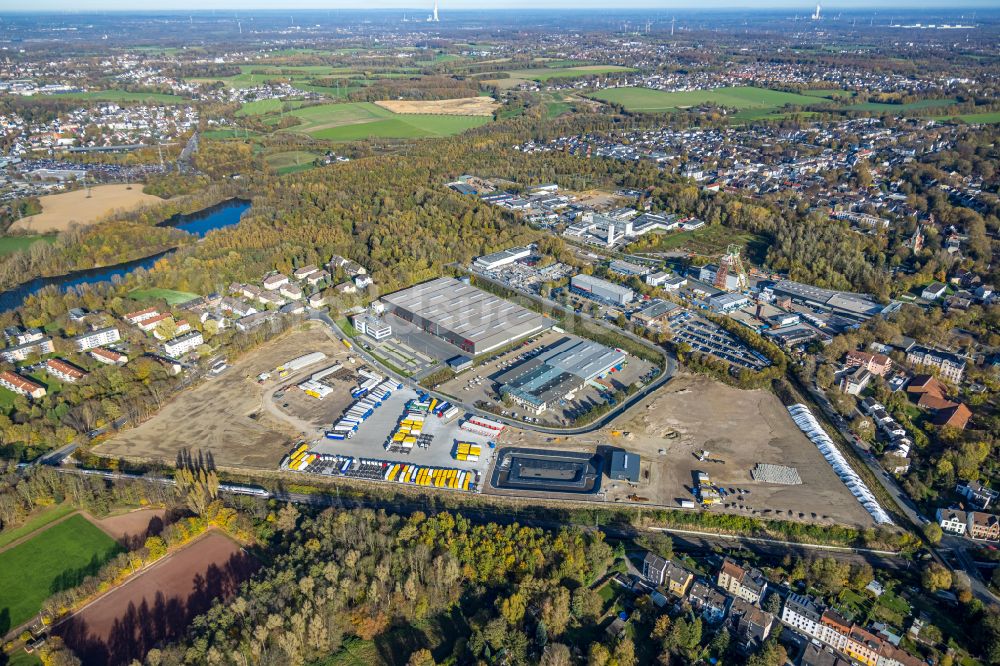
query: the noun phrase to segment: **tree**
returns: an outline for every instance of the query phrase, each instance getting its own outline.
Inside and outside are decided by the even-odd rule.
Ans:
[[[943,537],[943,532],[939,524],[934,522],[928,522],[923,529],[924,536],[931,545],[938,545]]]
[[[768,612],[774,615],[778,615],[781,610],[781,598],[779,592],[771,592],[766,598],[763,609]]]
[[[606,666],[611,659],[611,655],[607,648],[602,644],[595,642],[590,644],[588,651],[587,666]]]
[[[633,640],[629,637],[625,637],[616,645],[613,656],[617,666],[636,666],[635,646]]]
[[[286,503],[281,509],[278,514],[275,524],[278,529],[287,532],[292,531],[296,528],[300,513],[297,507],[291,503]]]
[[[932,593],[940,590],[945,590],[950,588],[952,583],[952,576],[950,571],[942,565],[936,562],[932,562],[927,565],[922,574],[922,584],[925,589]]]
[[[601,598],[596,591],[586,587],[580,587],[573,590],[571,607],[574,616],[583,621],[592,621],[596,619],[601,610],[603,603]]]
[[[569,666],[573,663],[571,654],[569,649],[566,645],[558,643],[554,643],[546,647],[539,664],[542,666]]]
[[[424,648],[416,651],[411,654],[406,666],[435,666],[436,663],[429,649]]]
[[[786,663],[788,658],[785,650],[776,639],[768,639],[760,650],[751,656],[747,662],[747,666],[782,666]]]

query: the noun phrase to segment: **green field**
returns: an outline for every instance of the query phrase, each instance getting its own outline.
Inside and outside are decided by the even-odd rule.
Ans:
[[[207,139],[219,140],[232,139],[251,139],[261,136],[260,132],[246,130],[238,128],[227,129],[209,130],[202,133],[201,137]]]
[[[145,289],[137,289],[128,293],[130,297],[137,300],[146,300],[161,299],[167,302],[168,305],[174,305],[198,298],[198,294],[161,288],[147,288]]]
[[[0,614],[7,610],[11,627],[16,627],[30,619],[39,611],[42,602],[57,591],[76,586],[88,575],[92,574],[120,549],[113,539],[80,515],[75,515],[45,530],[23,543],[0,553]]]
[[[879,111],[896,112],[918,110],[940,106],[949,106],[957,103],[956,99],[927,99],[914,102],[902,104],[898,104],[867,102],[840,107],[836,110],[845,111]]]
[[[775,110],[787,105],[806,106],[821,103],[817,98],[797,94],[758,88],[748,87],[720,88],[709,90],[670,92],[634,87],[608,89],[591,94],[590,97],[622,106],[629,111],[650,112],[666,112],[706,104],[713,104],[740,110],[759,109]]]
[[[65,93],[54,96],[60,98],[70,98],[94,100],[102,100],[118,102],[142,102],[166,104],[180,104],[190,102],[185,98],[170,94],[146,92],[131,92],[119,90],[105,90],[103,91],[92,91],[76,93]]]
[[[700,255],[712,256],[724,251],[728,244],[735,243],[747,248],[747,256],[753,258],[754,254],[759,254],[762,248],[766,249],[766,238],[744,232],[738,232],[720,225],[707,225],[702,228],[690,231],[659,233],[648,240],[644,239],[630,246],[630,251],[651,252],[684,249]]]
[[[306,151],[289,151],[270,154],[265,157],[265,161],[281,175],[314,168],[314,160],[321,155]]]
[[[287,130],[307,134],[318,139],[337,141],[354,141],[372,137],[383,138],[420,138],[452,135],[490,122],[490,117],[474,116],[454,116],[419,114],[395,114],[370,102],[325,104],[298,109],[289,113],[300,120],[300,124]]]
[[[962,121],[971,124],[995,124],[1000,123],[1000,112],[985,112],[983,113],[963,114],[956,116],[941,116],[934,118],[943,121],[949,121],[956,117]]]
[[[555,78],[565,78],[581,76],[633,71],[633,68],[614,65],[584,65],[571,67],[548,67],[506,71],[513,79],[533,80],[543,82]]]
[[[27,521],[18,527],[0,532],[0,548],[4,547],[17,540],[53,522],[74,511],[72,504],[64,503],[45,508],[31,516]]]
[[[51,234],[49,235],[35,235],[13,236],[0,236],[0,256],[25,249],[36,242],[43,241],[51,243],[55,241],[57,235]]]
[[[34,654],[29,654],[20,649],[9,655],[9,659],[6,663],[7,666],[41,666],[42,663],[39,657]]]
[[[301,101],[277,99],[265,99],[244,103],[235,115],[240,116],[258,115],[275,111],[281,111],[287,103],[292,109],[301,106]]]

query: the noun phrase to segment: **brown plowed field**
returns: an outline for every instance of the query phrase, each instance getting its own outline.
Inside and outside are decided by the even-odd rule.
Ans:
[[[141,660],[152,647],[180,636],[194,617],[206,611],[215,599],[233,596],[239,585],[256,569],[256,561],[242,551],[239,545],[221,533],[211,532],[179,551],[170,555],[99,599],[54,628],[53,633],[62,637],[85,664],[124,664],[136,659]]]
[[[376,105],[398,114],[431,114],[477,116],[491,116],[499,105],[497,101],[487,96],[427,101],[411,100],[393,100],[375,101]]]

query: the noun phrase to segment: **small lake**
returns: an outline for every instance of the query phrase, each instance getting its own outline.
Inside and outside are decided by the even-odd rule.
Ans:
[[[150,269],[159,258],[171,254],[173,249],[147,257],[106,267],[82,270],[59,276],[36,278],[10,290],[0,293],[0,311],[7,311],[19,307],[27,297],[48,286],[56,285],[63,291],[82,285],[89,285],[112,281],[117,278],[122,278],[139,268]],[[238,223],[241,217],[251,207],[251,202],[243,199],[232,199],[191,214],[177,214],[157,226],[173,226],[201,238],[211,231],[227,227]]]

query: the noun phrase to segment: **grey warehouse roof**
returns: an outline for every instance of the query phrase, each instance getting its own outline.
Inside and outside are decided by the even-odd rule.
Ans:
[[[392,306],[409,312],[431,322],[440,328],[472,342],[476,347],[476,354],[492,350],[509,342],[549,328],[553,323],[545,317],[453,278],[442,277],[383,297],[383,301]]]

